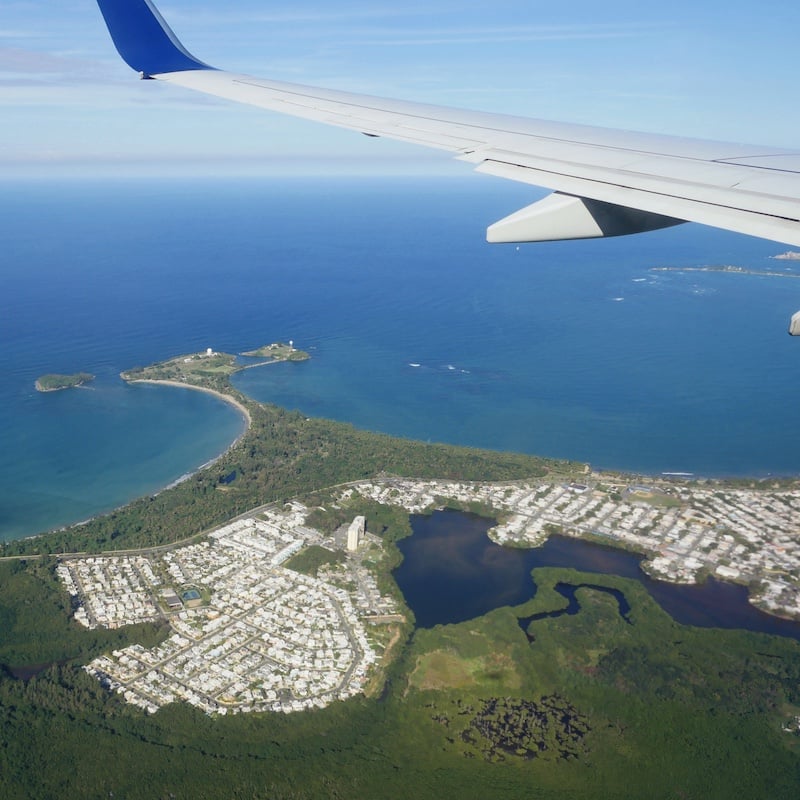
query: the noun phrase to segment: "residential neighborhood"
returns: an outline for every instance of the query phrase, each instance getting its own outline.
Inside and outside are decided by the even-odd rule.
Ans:
[[[800,617],[800,489],[763,488],[748,489],[709,485],[668,478],[647,479],[645,483],[621,479],[611,483],[606,475],[588,474],[582,482],[530,482],[498,484],[391,479],[363,483],[343,490],[341,497],[346,500],[356,492],[377,501],[399,505],[414,513],[449,503],[492,509],[500,523],[490,531],[490,537],[500,545],[536,547],[554,533],[596,540],[647,554],[642,566],[653,577],[672,582],[696,583],[710,573],[718,578],[750,585],[750,601],[769,612],[790,617]]]
[[[211,533],[205,540],[155,554],[86,557],[65,560],[56,568],[76,607],[75,618],[88,627],[116,627],[166,618],[173,633],[155,650],[134,645],[93,660],[85,669],[120,694],[128,701],[151,712],[166,704],[183,699],[211,715],[266,710],[288,712],[323,706],[362,691],[376,656],[362,618],[400,620],[394,600],[380,596],[375,580],[357,561],[339,570],[328,570],[326,581],[281,566],[293,555],[312,544],[334,548],[334,541],[302,525],[308,509],[295,503],[278,511],[274,507],[235,521]],[[355,587],[350,592],[336,583],[344,583]]]
[[[154,650],[134,645],[95,659],[85,669],[130,702],[152,712],[169,703],[184,700],[211,714],[269,711],[291,712],[322,706],[363,691],[382,646],[375,627],[405,619],[393,598],[380,594],[374,572],[367,567],[364,552],[382,554],[382,540],[367,530],[362,515],[329,536],[305,524],[310,510],[300,502],[259,508],[188,544],[132,554],[67,557],[56,569],[73,602],[75,620],[86,626],[111,628],[166,619],[172,631],[168,638]],[[522,482],[495,484],[391,478],[353,483],[332,492],[331,505],[340,508],[356,507],[364,499],[420,513],[447,506],[478,509],[499,519],[488,535],[499,545],[535,548],[553,534],[583,537],[647,554],[641,567],[656,579],[692,583],[708,575],[749,585],[752,602],[771,613],[800,618],[800,490],[723,488],[666,479],[650,479],[645,483],[609,482],[607,476],[587,474],[583,482]],[[332,555],[311,576],[286,567],[286,561],[313,545]]]

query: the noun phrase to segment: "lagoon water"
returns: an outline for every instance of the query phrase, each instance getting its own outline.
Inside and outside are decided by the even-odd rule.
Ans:
[[[542,567],[570,567],[584,572],[615,575],[640,581],[658,604],[679,623],[698,627],[737,628],[800,639],[800,623],[781,619],[761,611],[749,603],[747,587],[710,579],[700,585],[679,585],[650,579],[640,568],[641,556],[621,550],[563,536],[552,536],[540,547],[529,549],[502,547],[491,541],[486,534],[493,521],[452,510],[412,516],[413,535],[398,542],[404,561],[394,570],[394,577],[415,617],[417,626],[423,628],[468,621],[498,607],[521,605],[535,595],[536,587],[531,577],[531,570]],[[629,607],[624,596],[618,596],[620,616],[625,617]],[[523,630],[536,616],[524,621]]]
[[[0,404],[0,539],[15,538],[82,519],[164,486],[218,454],[242,429],[236,412],[208,395],[160,387],[127,387],[118,380],[119,370],[210,347],[233,352],[288,338],[314,356],[309,363],[246,371],[234,380],[241,389],[261,400],[403,436],[584,460],[601,467],[647,472],[678,471],[719,475],[800,474],[800,421],[793,404],[800,388],[800,342],[785,335],[788,318],[800,305],[799,262],[772,260],[785,246],[692,225],[617,240],[492,247],[483,242],[485,225],[537,198],[532,188],[470,176],[463,179],[360,179],[4,182],[0,194],[0,240],[4,243],[0,309]],[[98,375],[91,388],[39,395],[32,384],[40,373],[81,371]],[[652,271],[656,267],[695,267],[727,265],[785,274],[777,277],[711,272]]]

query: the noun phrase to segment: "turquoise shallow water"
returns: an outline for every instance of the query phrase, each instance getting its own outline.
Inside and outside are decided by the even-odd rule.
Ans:
[[[219,454],[243,431],[244,421],[230,406],[210,396],[193,391],[152,386],[135,386],[99,381],[91,388],[44,394],[32,391],[3,439],[6,446],[0,458],[0,472],[6,477],[0,490],[0,529],[8,539],[82,520],[139,496],[153,493]]]
[[[14,538],[84,518],[160,488],[221,452],[242,429],[236,411],[207,395],[158,387],[126,387],[117,377],[120,370],[204,348],[238,352],[270,341],[291,339],[314,356],[310,362],[245,372],[235,383],[257,398],[399,435],[587,460],[600,467],[738,475],[800,472],[799,425],[792,403],[800,384],[797,341],[784,334],[789,317],[800,305],[800,280],[703,272],[653,272],[652,267],[730,264],[756,270],[797,272],[797,263],[770,259],[786,247],[693,225],[617,240],[497,247],[482,241],[486,224],[536,198],[531,189],[472,176],[464,180],[168,181],[4,184],[0,193],[0,235],[4,244],[0,314],[0,403],[0,538]],[[32,383],[42,373],[80,370],[98,375],[91,389],[38,395]]]

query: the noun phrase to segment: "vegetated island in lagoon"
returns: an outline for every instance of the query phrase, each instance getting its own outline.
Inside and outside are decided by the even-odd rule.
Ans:
[[[58,374],[50,373],[40,376],[35,382],[36,389],[40,392],[52,392],[70,388],[80,387],[93,380],[95,376],[89,373],[82,372],[71,374]]]

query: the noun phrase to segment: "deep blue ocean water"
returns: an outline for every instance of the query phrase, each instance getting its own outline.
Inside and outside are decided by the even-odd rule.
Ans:
[[[120,370],[208,347],[233,352],[288,338],[314,356],[310,362],[251,370],[235,378],[238,386],[256,398],[404,436],[585,460],[596,466],[647,472],[678,471],[718,475],[800,474],[800,422],[794,403],[800,388],[800,341],[785,335],[789,316],[800,307],[800,279],[702,272],[654,272],[652,268],[723,265],[799,274],[800,263],[770,259],[788,247],[696,225],[605,241],[491,247],[484,242],[485,226],[538,197],[532,188],[468,175],[465,179],[316,179],[64,181],[0,184],[0,240],[3,244],[0,301],[0,538],[15,538],[85,518],[160,488],[218,454],[237,436],[243,424],[234,410],[201,393],[157,387],[127,387],[117,378]],[[32,384],[42,372],[95,372],[92,388],[39,395]]]

